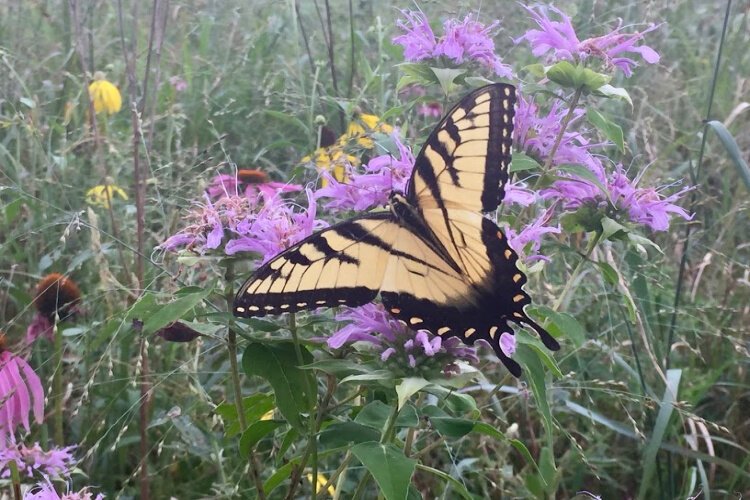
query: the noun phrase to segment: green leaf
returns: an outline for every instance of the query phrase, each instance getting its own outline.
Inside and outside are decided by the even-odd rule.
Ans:
[[[143,334],[149,335],[154,333],[168,324],[180,319],[192,309],[204,300],[207,296],[213,292],[213,286],[208,286],[204,289],[199,289],[186,294],[171,302],[160,307],[147,317],[144,318]]]
[[[410,397],[425,387],[430,384],[430,382],[420,377],[408,377],[396,386],[396,390],[398,397],[398,406],[399,410],[403,407]]]
[[[541,306],[535,306],[534,311],[550,322],[545,326],[552,335],[557,338],[567,338],[571,339],[576,347],[581,347],[586,340],[586,335],[585,330],[575,317],[568,313],[563,313],[555,311],[549,307]]]
[[[571,174],[589,182],[599,188],[602,193],[609,199],[609,192],[606,188],[591,170],[582,165],[574,164],[564,164],[555,168],[563,172]],[[570,177],[559,177],[560,179],[570,181]]]
[[[538,161],[531,157],[523,153],[514,153],[513,155],[511,164],[509,168],[509,172],[516,172],[530,170],[537,170],[541,168],[541,166]]]
[[[321,445],[325,447],[336,447],[343,446],[349,443],[357,443],[380,440],[380,432],[369,426],[363,425],[356,422],[350,421],[348,422],[339,422],[332,424],[320,433],[319,440]]]
[[[403,63],[396,66],[405,74],[400,79],[397,85],[397,91],[408,85],[412,84],[416,84],[424,86],[428,86],[434,83],[438,83],[437,77],[433,70],[426,64],[414,63]]]
[[[750,168],[742,156],[742,154],[735,140],[732,135],[722,122],[715,120],[711,120],[706,124],[715,132],[719,138],[734,164],[747,189],[750,189]]]
[[[638,498],[641,499],[645,498],[651,483],[651,479],[656,468],[655,463],[657,453],[664,439],[669,422],[674,411],[674,404],[677,399],[679,385],[682,373],[682,369],[671,369],[667,371],[666,378],[667,378],[665,391],[659,406],[659,410],[651,437],[643,452],[642,467],[642,476],[638,493]]]
[[[262,420],[254,423],[247,428],[240,438],[239,449],[240,456],[244,458],[249,456],[250,453],[255,446],[261,439],[275,430],[275,429],[284,424],[283,422],[272,420]]]
[[[544,369],[536,351],[525,345],[519,344],[515,353],[514,358],[525,367],[524,373],[528,379],[537,404],[537,407],[542,416],[542,419],[548,436],[553,436],[553,422],[551,412],[547,398],[546,390],[545,375]]]
[[[467,72],[465,71],[467,70],[451,68],[438,68],[432,67],[431,69],[433,72],[445,95],[449,95],[459,86],[454,82]]]
[[[251,396],[243,398],[243,407],[246,421],[251,423],[260,420],[260,418],[274,408],[274,400],[273,395],[267,394],[256,394]],[[241,429],[240,422],[238,417],[236,405],[228,402],[218,405],[215,410],[217,414],[221,416],[224,421],[224,430],[226,437],[231,437],[240,433]]]
[[[452,438],[459,438],[468,434],[474,430],[475,426],[475,422],[472,420],[462,418],[450,417],[430,417],[430,424],[442,435]]]
[[[373,476],[385,498],[389,500],[402,500],[406,499],[410,482],[417,463],[415,459],[404,456],[403,452],[391,444],[383,444],[375,442],[368,442],[358,444],[352,447],[351,451]]]
[[[552,81],[563,87],[574,89],[583,89],[584,92],[590,93],[598,89],[609,82],[610,78],[608,75],[597,73],[579,64],[575,66],[567,61],[561,61],[546,70],[546,76]]]
[[[423,471],[430,473],[441,478],[452,485],[452,486],[461,497],[468,500],[473,500],[478,497],[473,496],[459,480],[444,472],[422,464],[417,464],[416,467]]]
[[[282,342],[272,345],[268,345],[256,342],[250,342],[244,351],[242,361],[243,369],[248,376],[256,375],[268,380],[274,391],[277,408],[289,423],[293,427],[302,433],[306,432],[306,425],[302,415],[311,411],[317,399],[317,394],[313,391],[317,386],[312,371],[300,369],[294,344],[290,342]],[[308,364],[313,360],[312,355],[301,345],[303,364]],[[312,392],[308,393],[308,387]]]
[[[602,217],[601,222],[603,231],[602,236],[602,240],[621,240],[629,233],[629,229],[624,226],[616,221],[608,217]]]
[[[626,89],[618,87],[614,87],[608,84],[605,84],[596,89],[593,93],[593,95],[608,98],[613,98],[625,101],[632,107],[633,105],[632,99]]]
[[[587,108],[587,118],[589,122],[601,132],[603,133],[605,137],[614,143],[618,148],[620,152],[624,152],[624,135],[621,127],[607,118],[592,107]]]

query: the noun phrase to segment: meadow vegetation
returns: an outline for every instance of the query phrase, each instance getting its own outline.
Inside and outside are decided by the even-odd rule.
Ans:
[[[5,344],[0,350],[0,486],[10,497],[53,498],[51,489],[122,498],[377,498],[723,498],[750,495],[750,205],[750,11],[742,2],[561,0],[554,10],[508,2],[417,2],[425,18],[414,17],[415,2],[358,1],[58,0],[23,2],[0,0],[0,322]],[[535,315],[563,346],[550,354],[531,333],[519,332],[507,347],[525,371],[516,380],[486,346],[444,345],[394,324],[375,306],[241,320],[230,315],[233,294],[256,265],[313,230],[379,204],[392,185],[403,186],[420,146],[445,111],[468,91],[488,81],[506,81],[520,88],[512,189],[497,215],[523,261]],[[542,51],[534,16],[559,23],[568,15],[581,43],[579,54],[565,55],[559,45]],[[494,41],[494,47],[474,45],[457,57],[448,43],[427,49],[410,45],[424,18],[439,38],[446,31]],[[639,51],[612,56],[603,48],[620,21]],[[388,185],[363,197],[362,187],[387,170]]]

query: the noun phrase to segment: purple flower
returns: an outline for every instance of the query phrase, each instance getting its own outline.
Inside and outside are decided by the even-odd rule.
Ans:
[[[465,17],[463,21],[456,19],[449,19],[443,23],[444,34],[438,40],[433,32],[425,15],[420,12],[402,10],[405,20],[398,20],[396,24],[404,33],[393,38],[392,42],[404,47],[404,57],[407,61],[415,62],[443,57],[457,64],[461,64],[468,61],[474,61],[491,70],[497,75],[503,77],[512,77],[512,70],[495,53],[495,46],[492,35],[499,24],[498,20],[487,27],[475,20],[470,15]]]
[[[328,198],[332,199],[323,206],[327,209],[338,210],[352,210],[363,211],[373,207],[385,205],[391,192],[395,190],[400,192],[404,192],[415,161],[412,151],[400,141],[398,135],[395,131],[391,136],[399,151],[398,159],[390,154],[381,155],[371,159],[364,168],[365,173],[357,173],[351,165],[347,166],[344,183],[325,172],[323,174],[328,181],[326,186],[316,191],[315,198]]]
[[[226,245],[225,250],[228,255],[232,255],[238,252],[247,251],[260,253],[263,257],[262,261],[265,262],[283,250],[312,234],[314,230],[320,229],[326,225],[323,221],[316,221],[316,204],[313,194],[310,190],[306,190],[308,203],[308,209],[303,211],[295,211],[295,206],[279,196],[268,197],[262,209],[258,214],[243,220],[229,228],[232,236]]]
[[[512,357],[516,350],[516,340],[514,335],[507,332],[503,332],[500,337],[499,342],[500,348],[503,353],[508,357]]]
[[[650,47],[645,45],[635,46],[643,38],[645,34],[657,29],[660,25],[652,25],[642,32],[628,33],[621,33],[623,28],[621,21],[615,29],[605,35],[580,41],[571,23],[571,19],[560,10],[552,6],[547,7],[539,5],[534,7],[525,7],[540,29],[532,29],[513,41],[517,44],[524,40],[530,43],[533,55],[540,56],[549,53],[549,61],[571,60],[575,62],[582,62],[591,57],[600,59],[606,67],[618,67],[626,77],[632,76],[632,68],[638,65],[635,60],[625,54],[639,54],[648,65],[659,62],[659,54]],[[549,9],[557,15],[560,21],[552,20],[548,13]]]
[[[508,226],[505,230],[507,234],[508,242],[511,247],[522,259],[529,263],[535,261],[542,260],[546,261],[550,260],[546,256],[539,254],[541,246],[541,239],[546,234],[558,234],[562,232],[559,226],[546,226],[552,215],[552,209],[549,209],[541,216],[518,232]]]
[[[169,78],[168,80],[176,92],[182,92],[186,90],[188,86],[187,82],[180,76],[174,75]]]
[[[462,344],[458,338],[453,337],[443,341],[441,337],[433,336],[423,330],[414,331],[393,318],[381,304],[372,303],[356,308],[348,308],[336,316],[337,320],[350,322],[327,339],[329,348],[336,349],[355,342],[366,342],[371,344],[380,355],[379,359],[400,374],[412,374],[416,371],[423,374],[452,373],[459,371],[456,361],[477,362],[475,350]]]
[[[23,444],[18,444],[11,440],[6,440],[4,448],[0,448],[0,477],[5,478],[10,477],[10,469],[8,464],[12,461],[16,463],[19,473],[28,477],[39,475],[46,477],[55,477],[67,478],[77,463],[72,453],[74,446],[70,446],[62,448],[53,448],[45,452],[37,442],[31,448]]]
[[[401,10],[405,20],[397,20],[396,25],[405,33],[392,39],[392,43],[404,46],[404,56],[406,60],[415,62],[430,58],[432,58],[437,44],[436,38],[425,15],[421,12]]]
[[[537,197],[535,193],[525,187],[525,183],[521,182],[507,183],[504,188],[505,195],[502,202],[507,205],[516,204],[525,207],[531,205],[535,201]]]
[[[69,486],[67,492],[62,494],[58,494],[54,487],[47,477],[45,481],[36,485],[28,492],[23,496],[24,500],[101,500],[105,497],[101,494],[93,495],[87,487],[77,492],[70,491]]]
[[[514,132],[514,143],[522,150],[542,163],[546,162],[554,147],[565,117],[570,110],[564,107],[562,101],[555,100],[551,105],[549,111],[543,116],[533,101],[519,94],[516,114]],[[585,113],[582,109],[576,109],[562,137],[551,162],[553,166],[565,164],[579,164],[585,166],[603,180],[604,170],[599,159],[591,154],[590,150],[602,144],[592,144],[579,132],[574,131],[570,128],[577,123]]]
[[[503,64],[501,59],[495,53],[495,45],[491,34],[499,24],[498,20],[486,27],[467,15],[462,22],[452,18],[444,22],[444,34],[435,48],[434,57],[444,56],[458,64],[462,63],[467,60],[473,60],[492,70],[496,75],[507,78],[512,77],[512,71],[509,65]]]
[[[443,113],[443,109],[441,104],[433,101],[434,102],[423,103],[418,106],[416,111],[418,115],[423,116],[429,118],[440,118]]]
[[[23,359],[0,347],[0,443],[12,440],[16,428],[21,424],[26,431],[30,431],[30,424],[29,413],[33,414],[34,420],[38,423],[42,423],[44,416],[44,393],[41,381],[29,364]]]
[[[27,345],[33,344],[39,337],[43,337],[49,340],[53,340],[53,326],[51,321],[48,316],[40,312],[38,312],[33,315],[32,321],[27,328],[25,341]]]
[[[294,192],[302,190],[302,185],[291,184],[271,181],[265,173],[259,170],[251,169],[238,169],[235,175],[219,174],[213,178],[211,184],[206,190],[211,198],[214,199],[224,196],[237,196],[244,193],[247,198],[256,198],[260,192],[274,193],[289,192]]]
[[[631,182],[619,164],[613,173],[608,175],[597,185],[590,180],[570,175],[565,179],[557,181],[551,186],[540,193],[543,198],[559,200],[565,210],[575,210],[583,206],[587,206],[607,211],[609,209],[621,214],[631,222],[644,225],[656,231],[664,231],[668,229],[671,216],[676,215],[688,220],[693,217],[674,203],[692,188],[687,187],[669,196],[664,196],[660,193],[669,185],[658,189],[637,187],[640,177]]]

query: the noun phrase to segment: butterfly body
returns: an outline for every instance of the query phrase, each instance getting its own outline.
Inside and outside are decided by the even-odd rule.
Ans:
[[[445,339],[456,336],[469,346],[481,338],[489,344],[513,375],[519,376],[522,368],[501,349],[500,336],[505,332],[513,334],[512,325],[526,325],[536,331],[549,349],[559,349],[557,341],[525,314],[524,307],[532,301],[522,288],[527,279],[517,267],[517,257],[499,227],[482,213],[496,209],[503,196],[510,156],[515,88],[505,84],[495,84],[473,91],[451,110],[429,137],[416,160],[406,194],[395,192],[390,195],[390,211],[369,213],[344,221],[312,235],[261,266],[243,285],[235,298],[234,313],[240,316],[259,316],[342,305],[357,306],[373,301],[379,294],[386,309],[399,320],[414,329],[424,329]]]

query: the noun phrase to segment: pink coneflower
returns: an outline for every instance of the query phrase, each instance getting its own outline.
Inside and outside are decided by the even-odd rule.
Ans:
[[[26,344],[29,345],[35,342],[37,338],[44,336],[51,341],[53,333],[53,321],[64,320],[74,316],[79,312],[81,297],[81,293],[76,283],[70,278],[58,273],[51,273],[42,278],[38,283],[35,290],[34,304],[38,311],[34,316],[26,331]]]
[[[29,364],[22,358],[17,356],[5,349],[4,336],[0,332],[0,444],[13,439],[14,432],[19,425],[23,426],[26,431],[30,431],[30,424],[29,413],[33,414],[34,420],[38,423],[42,423],[44,415],[44,393],[41,381]]]

